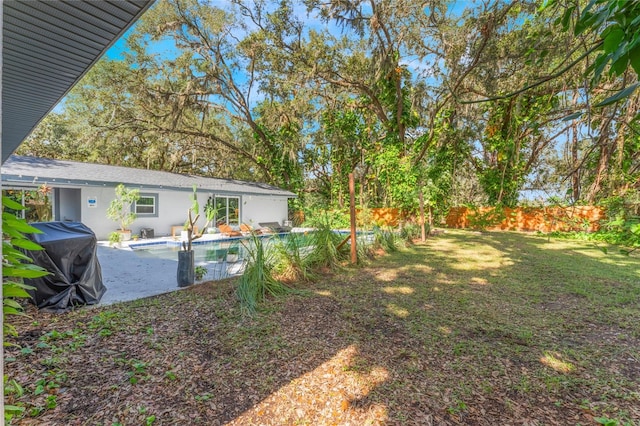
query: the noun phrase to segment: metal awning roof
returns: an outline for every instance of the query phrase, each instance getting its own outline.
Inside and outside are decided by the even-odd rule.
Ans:
[[[139,17],[155,0],[85,0],[51,1],[14,0],[3,2],[2,95],[2,163],[7,158],[102,55]]]

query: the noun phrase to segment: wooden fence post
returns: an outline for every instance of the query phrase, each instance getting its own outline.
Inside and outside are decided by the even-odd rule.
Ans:
[[[424,211],[424,201],[422,189],[421,187],[418,193],[419,197],[420,222],[421,228],[421,241],[424,242],[426,241],[425,218]]]
[[[356,265],[357,261],[356,233],[356,220],[355,197],[355,188],[354,177],[353,173],[349,173],[349,178],[350,205],[350,211],[351,253],[351,263]]]

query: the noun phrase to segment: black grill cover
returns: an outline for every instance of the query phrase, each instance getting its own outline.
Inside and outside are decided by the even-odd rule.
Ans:
[[[25,279],[25,283],[36,288],[30,292],[35,303],[39,309],[52,312],[64,312],[78,305],[86,305],[97,304],[106,291],[106,287],[102,283],[101,269],[97,255],[97,240],[93,231],[82,223],[68,222],[42,222],[30,224],[44,233],[40,234],[29,234],[29,238],[43,247],[44,251],[30,251],[26,254],[33,259],[35,264],[42,267],[52,274],[34,279]]]

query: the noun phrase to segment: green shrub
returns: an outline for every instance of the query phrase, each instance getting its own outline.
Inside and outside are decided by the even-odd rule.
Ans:
[[[118,245],[121,243],[122,237],[122,233],[117,231],[114,231],[109,234],[109,244],[110,246],[114,245]]]
[[[273,246],[265,246],[262,239],[254,235],[250,238],[248,243],[244,243],[246,254],[246,265],[236,290],[236,294],[243,309],[251,314],[255,312],[258,304],[262,302],[268,295],[277,296],[287,293],[290,289],[285,285],[274,277],[274,271],[278,257],[277,252]]]
[[[624,197],[618,196],[606,199],[603,203],[607,212],[607,218],[601,224],[601,228],[597,233],[601,239],[610,243],[623,245],[631,247],[640,247],[640,215],[635,211],[639,203],[629,197]]]
[[[421,237],[421,232],[420,225],[413,222],[408,222],[403,225],[400,231],[400,238],[404,240],[404,241],[408,243],[412,243],[412,241]]]
[[[201,280],[207,275],[208,271],[204,266],[198,265],[199,266],[195,266],[194,273],[195,280],[199,281]]]
[[[314,231],[310,233],[310,241],[311,249],[307,260],[309,265],[315,268],[326,267],[331,268],[335,268],[339,267],[341,262],[347,258],[349,245],[345,244],[342,247],[338,248],[344,238],[333,230],[330,221],[325,222],[316,222]]]
[[[376,245],[388,253],[395,252],[398,250],[395,233],[389,228],[374,228],[374,240]]]
[[[328,225],[331,229],[342,229],[350,227],[350,216],[348,212],[337,210],[323,210],[321,211],[314,211],[307,213],[304,225],[310,227],[317,228]]]

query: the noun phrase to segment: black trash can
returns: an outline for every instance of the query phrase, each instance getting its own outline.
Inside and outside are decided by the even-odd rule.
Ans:
[[[29,291],[36,305],[40,309],[51,312],[63,312],[79,305],[88,305],[97,304],[106,291],[102,281],[101,270],[97,255],[97,240],[93,231],[82,223],[74,222],[41,222],[30,224],[43,232],[39,234],[28,234],[29,238],[45,249],[41,251],[27,251],[26,254],[38,265],[50,272],[50,275],[33,279],[25,279],[25,283],[36,288]]]
[[[142,228],[140,232],[140,237],[143,239],[149,239],[154,238],[154,229],[152,228]]]

